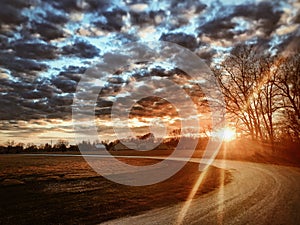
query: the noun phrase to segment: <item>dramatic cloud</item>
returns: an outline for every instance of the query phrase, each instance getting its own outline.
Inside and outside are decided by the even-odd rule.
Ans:
[[[160,40],[165,41],[172,42],[180,45],[193,51],[197,48],[197,41],[195,37],[191,35],[189,35],[182,33],[176,33],[172,34],[173,33],[169,34],[163,34],[160,39]]]
[[[28,18],[20,13],[22,9],[30,6],[31,5],[30,2],[32,1],[24,0],[26,1],[18,0],[3,0],[2,2],[1,0],[0,15],[0,24],[3,25],[7,24],[12,25],[12,24],[17,25],[21,23],[25,23],[28,19]]]
[[[61,54],[67,55],[71,55],[76,56],[82,58],[94,58],[94,57],[99,55],[99,49],[98,49],[94,46],[84,41],[82,41],[76,40],[75,43],[71,43],[70,45],[66,46],[63,47],[63,53]]]
[[[14,45],[12,46],[16,56],[22,58],[34,59],[38,60],[45,59],[55,59],[57,56],[57,48],[53,46],[50,44],[34,43],[34,41],[33,39],[33,43],[27,43],[21,42],[11,43]]]
[[[261,29],[262,31],[265,35],[269,35],[277,28],[278,24],[278,23],[283,12],[283,11],[278,9],[278,4],[276,1],[275,3],[271,2],[260,2],[260,3],[256,5],[254,4],[237,6],[234,13],[233,12],[233,16],[241,16],[247,18],[254,21],[258,23],[257,28],[257,29]]]
[[[45,127],[56,120],[60,121],[51,128],[52,135],[43,135],[43,138],[62,133],[65,121],[70,121],[74,93],[81,78],[86,77],[85,71],[95,63],[114,66],[114,57],[109,56],[112,50],[121,49],[122,45],[138,41],[166,41],[175,43],[192,51],[211,65],[222,60],[224,56],[238,45],[247,43],[258,44],[262,50],[267,50],[274,54],[286,54],[299,48],[300,9],[297,1],[275,1],[233,0],[223,1],[163,0],[159,1],[95,0],[2,0],[0,4],[0,125],[3,131],[10,133],[4,137],[18,136],[17,127],[21,127],[20,136],[41,132],[42,124],[34,130],[30,128],[33,123],[47,121]],[[102,122],[110,115],[113,102],[117,100],[127,101],[128,97],[135,93],[146,93],[151,85],[157,93],[166,91],[161,79],[167,79],[177,82],[192,98],[200,108],[206,104],[203,94],[187,77],[183,72],[171,67],[155,64],[148,67],[141,62],[137,69],[127,68],[123,69],[117,68],[115,72],[105,79],[105,85],[100,94],[96,107],[96,113]],[[137,118],[166,115],[171,121],[176,115],[169,108],[170,104],[160,99],[148,98],[137,103],[132,107],[131,115]],[[99,71],[95,70],[90,77],[91,84],[86,88],[92,93],[99,93]],[[142,79],[151,77],[161,86],[157,88],[154,84],[143,82]],[[131,82],[135,82],[141,86],[122,92]],[[69,125],[65,132],[70,132]],[[127,57],[125,53],[119,57]],[[21,126],[18,121],[23,121]],[[104,124],[101,128],[106,129]]]

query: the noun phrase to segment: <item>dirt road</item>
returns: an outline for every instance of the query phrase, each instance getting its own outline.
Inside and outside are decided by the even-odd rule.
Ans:
[[[206,224],[251,224],[255,225],[264,224],[281,224],[292,225],[300,224],[300,169],[298,168],[234,161],[226,161],[216,160],[214,164],[216,166],[231,170],[233,175],[233,181],[221,188],[191,201],[190,204],[184,203],[169,207],[153,210],[141,215],[125,218],[104,223],[105,225],[113,224],[148,225],[161,224],[165,225],[170,224]]]

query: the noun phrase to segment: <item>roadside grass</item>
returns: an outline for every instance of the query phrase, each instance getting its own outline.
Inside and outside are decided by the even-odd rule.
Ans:
[[[224,142],[221,147],[219,152],[216,157],[216,159],[222,159],[244,161],[278,165],[300,167],[300,144],[286,144],[282,143],[272,148],[272,146],[264,143],[258,143],[254,141],[248,140],[239,140],[234,140],[230,142]],[[166,157],[172,154],[173,150],[160,150],[144,151],[124,150],[119,151],[111,151],[110,153],[115,156],[122,155],[135,156],[153,156]],[[207,142],[207,140],[200,139],[198,145],[197,149],[194,151],[193,158],[201,158],[204,152]]]
[[[136,215],[148,210],[175,204],[185,201],[200,174],[197,163],[187,163],[184,168],[172,177],[165,181],[160,183],[143,187],[134,187],[117,184],[102,177],[92,170],[82,157],[58,157],[36,156],[6,155],[0,157],[0,224],[95,224],[120,217]],[[209,167],[207,174],[195,197],[195,198],[212,191],[218,188],[222,183],[227,184],[232,179],[229,171],[222,170],[215,167]],[[123,159],[119,159],[129,164],[142,165],[157,163],[157,160],[149,159]]]

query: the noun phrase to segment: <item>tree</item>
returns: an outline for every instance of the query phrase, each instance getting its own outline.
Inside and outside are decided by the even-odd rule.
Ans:
[[[67,147],[69,143],[67,140],[59,139],[55,145],[55,148],[64,152],[67,150]]]
[[[101,144],[105,146],[105,148],[107,151],[111,150],[111,149],[113,146],[113,142],[111,142],[108,140],[103,140],[105,141],[101,141]]]
[[[50,144],[46,143],[44,146],[43,150],[47,152],[53,151],[52,150],[52,146]]]
[[[233,49],[231,53],[214,71],[216,77],[222,90],[225,99],[227,111],[229,115],[229,119],[238,124],[242,124],[239,130],[243,130],[249,134],[253,140],[266,140],[272,143],[274,142],[274,113],[280,108],[277,103],[276,99],[278,98],[278,89],[275,85],[275,78],[277,74],[277,70],[274,66],[275,59],[266,53],[260,52],[256,45],[241,45]]]
[[[264,131],[266,133],[261,133],[260,136],[262,140],[269,140],[273,146],[275,139],[275,124],[274,122],[276,118],[276,113],[281,107],[279,103],[280,101],[280,91],[276,85],[276,78],[278,75],[278,66],[276,65],[277,59],[272,57],[267,57],[269,58],[264,58],[260,59],[260,69],[261,67],[260,76],[260,80],[258,80],[259,83],[254,93],[253,94],[253,98],[258,100],[254,101],[259,104],[255,106],[256,113],[255,115],[260,126],[262,126],[264,130],[260,129],[259,132]]]
[[[15,145],[15,142],[13,140],[9,140],[6,142],[7,148],[7,153],[11,153],[14,145]]]
[[[281,104],[282,112],[284,116],[282,118],[282,122],[281,126],[286,130],[286,134],[290,136],[293,139],[299,141],[300,137],[300,52],[289,56],[285,58],[281,58],[278,63],[278,68],[279,72],[276,78],[276,87],[280,90],[280,94],[282,98]]]
[[[33,143],[27,143],[26,147],[26,151],[31,152],[37,152],[38,150],[37,146]]]
[[[15,145],[15,141],[11,140],[8,140],[6,143],[7,146],[9,147],[13,147]]]
[[[258,81],[260,78],[259,60],[256,55],[253,46],[237,46],[231,53],[215,70],[215,74],[223,93],[225,99],[227,112],[231,116],[230,120],[240,120],[253,139],[258,138],[258,135],[262,135],[260,127],[260,122],[257,117],[258,111],[254,108],[258,106],[257,98],[253,98],[254,92],[258,87]]]
[[[15,147],[16,153],[18,153],[23,152],[25,144],[20,142],[21,143],[18,143]]]

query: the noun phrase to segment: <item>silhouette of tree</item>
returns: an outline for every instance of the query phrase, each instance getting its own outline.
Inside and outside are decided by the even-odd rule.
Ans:
[[[15,145],[15,141],[11,140],[8,140],[6,143],[7,146],[9,147],[13,147]]]
[[[281,124],[286,131],[286,133],[292,138],[298,140],[300,139],[300,53],[299,51],[295,54],[293,54],[285,58],[281,58],[278,63],[279,73],[276,79],[276,86],[280,91],[282,112],[284,116]]]
[[[47,152],[51,152],[52,150],[52,146],[50,144],[46,143],[44,146],[43,150]]]
[[[67,147],[69,143],[67,140],[59,139],[55,145],[55,147],[56,149],[61,151],[64,152],[67,150]]]
[[[245,129],[241,128],[238,130],[243,130],[249,133],[252,139],[267,141],[274,143],[276,136],[277,123],[278,119],[278,114],[282,106],[282,93],[281,86],[278,82],[278,77],[280,77],[280,66],[283,63],[275,57],[270,56],[269,53],[263,51],[255,45],[242,45],[236,47],[231,53],[214,71],[223,93],[225,99],[227,112],[231,115],[231,119],[237,124],[241,124]]]
[[[33,143],[27,143],[25,151],[30,152],[37,152],[38,151],[38,147]]]

